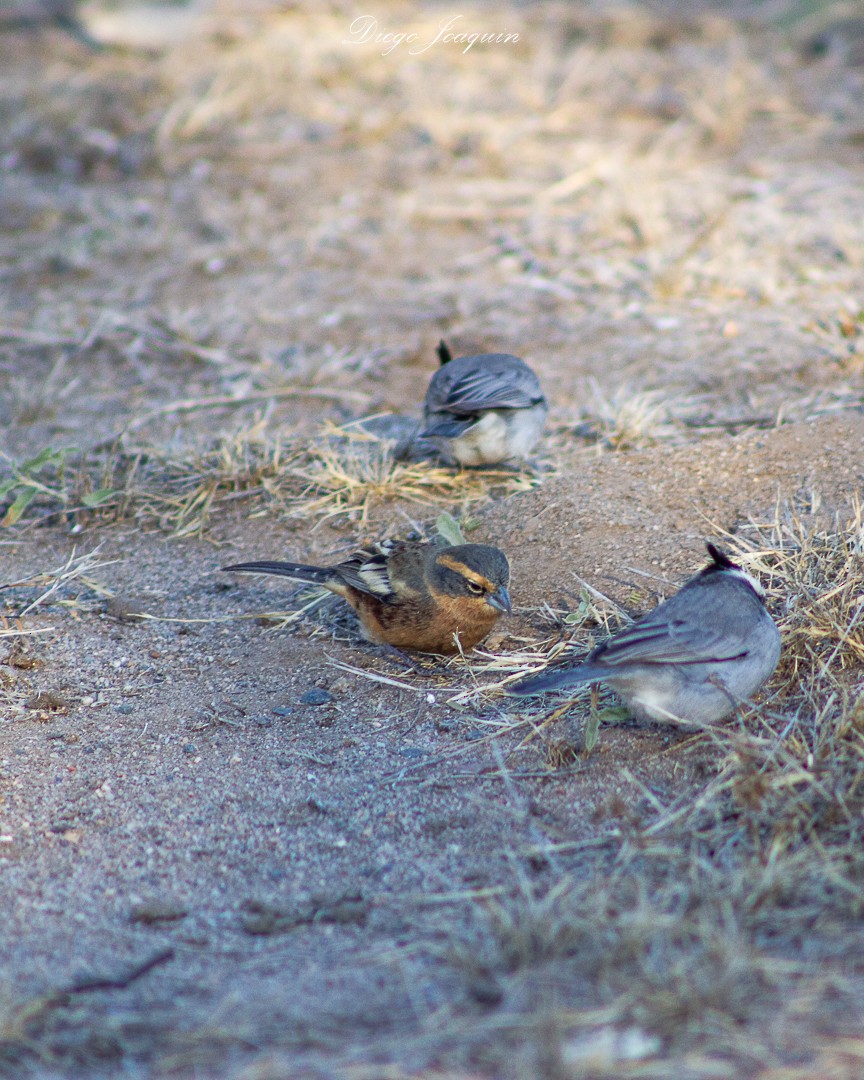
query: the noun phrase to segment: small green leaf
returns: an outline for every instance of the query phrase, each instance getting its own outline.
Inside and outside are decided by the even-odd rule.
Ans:
[[[5,515],[0,523],[0,526],[6,527],[15,524],[19,519],[38,493],[35,487],[26,486],[19,492],[14,501],[7,510]]]
[[[3,482],[0,486],[0,498],[3,497],[20,484],[20,481],[17,477]]]
[[[106,488],[100,488],[90,493],[83,495],[81,499],[82,505],[88,508],[98,507],[116,495],[117,493],[114,489]]]
[[[460,545],[466,542],[459,524],[453,516],[445,511],[440,514],[436,521],[436,529],[439,535],[450,545]]]
[[[56,450],[50,447],[46,447],[38,454],[34,457],[26,461],[19,466],[19,472],[25,474],[34,472],[47,465],[58,466],[64,462],[67,452],[65,449]]]
[[[589,612],[589,608],[586,603],[581,602],[575,612],[568,613],[563,619],[563,622],[568,625],[581,625],[588,618]]]
[[[592,615],[592,604],[590,595],[583,588],[580,592],[580,601],[575,611],[570,613],[564,617],[563,622],[568,625],[581,624],[588,620]]]
[[[623,706],[608,706],[599,711],[598,716],[600,720],[605,723],[616,723],[625,721],[631,718],[631,714],[627,708]]]

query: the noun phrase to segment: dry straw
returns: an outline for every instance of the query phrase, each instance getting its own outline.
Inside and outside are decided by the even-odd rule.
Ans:
[[[27,507],[5,524],[30,524],[61,516],[81,524],[134,519],[144,525],[155,524],[177,536],[201,535],[207,528],[214,510],[242,500],[253,514],[274,512],[315,523],[345,518],[367,530],[378,512],[398,504],[449,507],[461,512],[471,505],[530,490],[540,483],[539,475],[529,468],[469,470],[449,468],[432,459],[420,458],[396,442],[367,432],[353,423],[342,428],[326,424],[316,437],[285,440],[264,435],[262,422],[221,437],[208,447],[174,456],[151,446],[125,450],[119,443],[87,455],[72,451],[45,452],[14,471],[9,498],[23,492]]]

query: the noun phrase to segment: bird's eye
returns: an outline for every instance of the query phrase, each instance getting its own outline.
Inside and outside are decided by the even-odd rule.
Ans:
[[[466,579],[466,583],[468,590],[471,594],[479,596],[484,594],[485,590],[483,586],[475,582]]]

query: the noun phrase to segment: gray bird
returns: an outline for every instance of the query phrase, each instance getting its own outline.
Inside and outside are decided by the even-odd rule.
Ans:
[[[493,353],[453,358],[445,342],[441,341],[437,350],[442,365],[432,378],[424,401],[424,426],[418,437],[431,441],[447,459],[465,466],[491,465],[513,458],[523,458],[529,453],[541,435],[548,410],[548,406],[536,375],[522,360],[513,355]]]
[[[516,695],[531,695],[579,683],[602,681],[616,692],[637,719],[708,725],[731,713],[739,703],[750,698],[775,670],[781,653],[780,633],[766,609],[761,585],[710,543],[706,544],[712,561],[675,594],[621,633],[596,647],[581,665],[562,665],[518,682],[508,689]]]

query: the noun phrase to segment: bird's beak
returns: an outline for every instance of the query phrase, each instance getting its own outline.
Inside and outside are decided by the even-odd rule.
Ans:
[[[495,609],[509,614],[512,613],[512,606],[510,596],[506,587],[500,586],[497,590],[486,598],[486,602]]]

